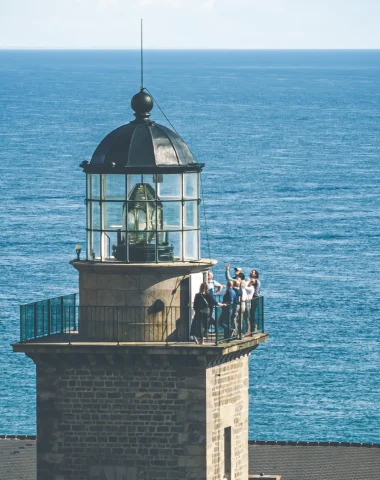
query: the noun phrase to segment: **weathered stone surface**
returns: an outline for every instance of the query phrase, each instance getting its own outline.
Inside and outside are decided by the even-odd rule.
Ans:
[[[220,480],[224,471],[224,436],[225,428],[231,427],[231,444],[232,448],[231,469],[231,478],[241,480],[248,478],[248,355],[222,364],[206,370],[207,400],[206,406],[207,426],[207,480]]]
[[[247,356],[211,367],[204,367],[204,357],[210,355],[198,348],[198,355],[149,355],[146,348],[145,353],[128,354],[124,359],[122,353],[75,355],[75,363],[71,353],[52,355],[42,353],[36,356],[37,368],[37,460],[38,480],[61,478],[65,480],[100,479],[139,479],[151,480],[180,478],[190,480],[220,480],[224,472],[223,432],[226,426],[232,426],[232,478],[240,480],[248,478],[248,388],[246,380],[248,373]]]
[[[211,267],[210,262],[201,262],[193,263],[176,263],[158,268],[156,264],[151,265],[117,264],[107,264],[87,262],[71,262],[79,272],[79,280],[81,315],[81,321],[79,327],[79,335],[83,340],[87,336],[89,341],[99,340],[110,341],[146,341],[147,337],[150,341],[175,340],[187,340],[191,315],[190,308],[190,282],[190,276],[202,268],[206,270]],[[151,320],[148,315],[143,316],[141,322],[133,317],[135,312],[129,311],[125,314],[130,319],[123,321],[125,324],[136,323],[133,327],[129,325],[119,325],[119,319],[115,327],[115,311],[105,312],[98,307],[151,307],[159,301],[163,307],[170,307],[170,318],[160,319],[160,317]],[[88,310],[88,306],[94,306],[98,309]],[[147,328],[143,327],[139,323],[149,324]],[[197,272],[197,281],[201,282],[201,278]],[[94,315],[100,315],[100,319],[93,318]]]

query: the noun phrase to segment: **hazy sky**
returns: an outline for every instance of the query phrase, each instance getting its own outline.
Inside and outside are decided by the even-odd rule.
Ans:
[[[144,19],[145,48],[368,48],[380,48],[380,0],[0,0],[0,48],[24,47],[31,48],[138,48],[140,17]]]

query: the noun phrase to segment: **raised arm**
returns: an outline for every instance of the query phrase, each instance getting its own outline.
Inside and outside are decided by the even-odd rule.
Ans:
[[[229,272],[230,268],[230,264],[227,264],[226,267],[225,276],[227,281],[231,281],[233,280],[232,277],[231,277]]]

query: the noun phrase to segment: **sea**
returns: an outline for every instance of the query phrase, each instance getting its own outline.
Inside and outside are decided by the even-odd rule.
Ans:
[[[270,333],[269,340],[250,355],[249,438],[263,440],[380,442],[380,273],[380,51],[213,51],[147,50],[144,55],[144,83],[156,100],[151,119],[169,126],[167,118],[189,145],[198,161],[206,164],[203,175],[202,254],[218,260],[214,278],[223,283],[225,265],[259,269],[265,303],[265,330]],[[75,243],[85,244],[85,177],[78,165],[89,158],[106,133],[133,119],[129,101],[140,87],[140,55],[138,51],[0,51],[0,169],[1,204],[0,215],[0,434],[36,434],[35,364],[23,354],[13,354],[10,344],[19,340],[19,304],[78,291],[76,271],[67,263],[75,257]]]

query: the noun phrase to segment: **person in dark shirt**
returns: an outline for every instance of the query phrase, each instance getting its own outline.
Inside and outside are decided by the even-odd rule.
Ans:
[[[233,315],[233,310],[236,303],[236,293],[233,288],[233,281],[227,281],[226,291],[223,297],[223,306],[221,315],[219,319],[219,324],[224,330],[224,338],[230,338]]]
[[[201,344],[204,344],[204,339],[208,337],[209,322],[211,317],[211,312],[215,305],[221,306],[224,304],[218,303],[215,299],[208,291],[208,287],[207,283],[202,283],[200,287],[200,291],[195,296],[193,306],[195,313],[191,329],[191,334],[193,337],[195,342],[198,343],[198,337],[201,341]]]

